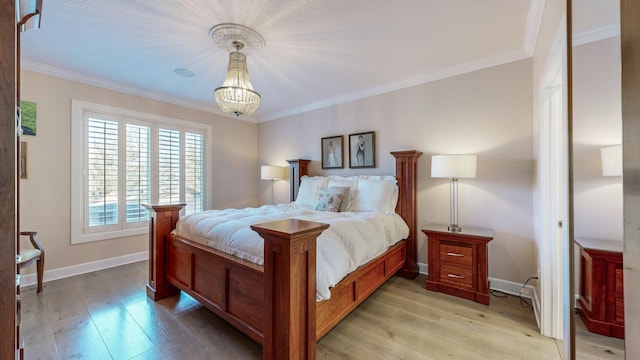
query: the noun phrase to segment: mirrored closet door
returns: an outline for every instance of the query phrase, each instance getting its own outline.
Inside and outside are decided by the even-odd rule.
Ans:
[[[577,359],[625,359],[624,338],[623,234],[624,230],[623,213],[621,78],[620,3],[614,0],[573,0],[572,5],[572,109],[573,163],[574,289],[576,309],[574,341]]]

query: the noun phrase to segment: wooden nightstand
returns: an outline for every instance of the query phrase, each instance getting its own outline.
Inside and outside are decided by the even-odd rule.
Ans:
[[[623,272],[623,242],[615,241],[584,239],[575,238],[575,242],[580,246],[580,296],[578,300],[578,312],[589,331],[603,335],[624,338],[624,317]]]
[[[436,291],[460,297],[488,305],[490,296],[489,292],[487,244],[493,239],[493,230],[479,228],[465,227],[459,232],[449,232],[446,225],[431,224],[421,230],[428,236],[428,278],[425,285],[428,290]]]

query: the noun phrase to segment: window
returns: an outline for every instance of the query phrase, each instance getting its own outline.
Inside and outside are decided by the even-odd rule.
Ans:
[[[185,133],[185,200],[187,204],[186,211],[188,213],[198,212],[204,209],[204,205],[202,194],[205,192],[203,187],[204,181],[202,175],[204,171],[204,138],[201,134],[189,133]]]
[[[149,213],[141,204],[151,202],[151,128],[147,126],[131,124],[126,124],[126,170],[125,177],[126,204],[125,223],[138,223],[149,219]]]
[[[142,204],[186,202],[185,213],[201,211],[206,208],[206,147],[211,128],[206,125],[150,115],[73,100],[72,105],[72,121],[79,126],[72,126],[72,243],[78,243],[147,233],[149,214]]]
[[[113,121],[89,118],[87,126],[87,168],[88,174],[86,183],[88,187],[87,209],[88,227],[98,226],[117,225],[118,219],[118,122]]]

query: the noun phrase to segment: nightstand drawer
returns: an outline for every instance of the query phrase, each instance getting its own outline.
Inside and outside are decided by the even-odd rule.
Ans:
[[[493,237],[493,230],[487,229],[465,227],[458,231],[450,231],[446,225],[430,224],[427,229],[421,231],[427,236],[428,246],[428,276],[425,284],[426,290],[436,291],[471,300],[488,305],[490,300],[488,276],[487,246]]]
[[[444,263],[448,263],[461,265],[466,266],[472,266],[472,247],[468,246],[446,243],[442,242],[440,245],[440,261]]]
[[[441,265],[440,270],[440,282],[445,283],[451,284],[458,287],[464,288],[473,289],[473,283],[472,270],[470,269],[449,266],[445,265]]]

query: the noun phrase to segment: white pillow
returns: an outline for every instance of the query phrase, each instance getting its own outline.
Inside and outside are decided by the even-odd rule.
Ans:
[[[345,177],[337,176],[330,176],[327,187],[340,187],[349,188],[348,194],[344,197],[340,206],[339,212],[350,211],[350,206],[356,193],[358,181],[358,176]]]
[[[317,198],[318,193],[318,189],[327,187],[328,177],[322,176],[318,176],[310,177],[306,175],[301,178],[301,180],[297,196],[294,204],[301,206],[309,207],[313,207]]]
[[[392,175],[370,175],[372,176],[361,175],[360,178],[361,179],[379,180],[384,181],[390,181],[396,184],[394,188],[394,192],[391,199],[391,204],[392,202],[393,206],[392,212],[395,212],[395,207],[397,204],[399,194],[399,190],[397,184],[397,179]]]
[[[391,177],[364,177],[359,179],[356,194],[350,206],[350,211],[382,212],[390,214],[394,212],[396,205],[398,196],[398,192],[395,178]]]

